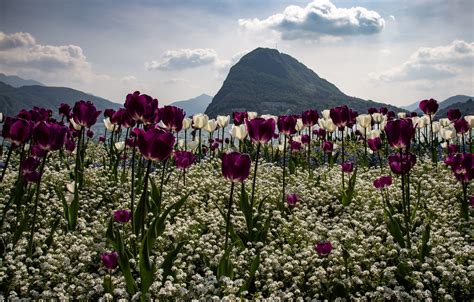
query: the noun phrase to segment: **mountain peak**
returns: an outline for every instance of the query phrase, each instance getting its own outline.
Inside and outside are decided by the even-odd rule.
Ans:
[[[13,75],[8,75],[1,73],[0,74],[0,82],[2,82],[6,84],[16,88],[24,86],[34,86],[32,85],[44,86],[43,84],[37,81],[28,79],[24,79],[20,77]]]

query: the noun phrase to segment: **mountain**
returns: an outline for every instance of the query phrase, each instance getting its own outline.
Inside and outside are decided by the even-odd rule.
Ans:
[[[474,97],[465,95],[457,95],[450,97],[440,102],[439,103],[439,110],[446,108],[454,104],[467,102],[469,100],[474,98]],[[421,111],[418,106],[419,106],[419,102],[417,102],[413,103],[413,104],[401,107],[409,111],[415,111],[419,113],[421,113]]]
[[[37,81],[33,80],[26,80],[17,76],[11,75],[6,75],[2,73],[0,73],[0,82],[7,84],[16,88],[23,86],[36,85],[44,86],[43,84]]]
[[[199,96],[186,100],[173,102],[171,105],[181,108],[185,111],[187,116],[191,116],[197,113],[203,113],[211,102],[212,100],[212,96],[206,94],[202,94]]]
[[[440,110],[436,113],[436,117],[441,118],[443,118],[447,117],[447,112],[451,109],[458,109],[460,110],[462,115],[465,116],[470,115],[474,115],[474,101],[471,99],[467,99],[469,100],[457,103],[452,104]]]
[[[6,115],[15,115],[20,109],[30,109],[34,106],[42,107],[51,109],[57,114],[57,109],[61,103],[66,103],[73,106],[76,101],[81,100],[89,100],[93,102],[100,111],[109,108],[117,109],[121,107],[121,105],[80,91],[64,87],[56,87],[40,86],[36,85],[32,86],[24,86],[17,88],[0,82],[0,111]]]
[[[230,114],[234,111],[255,111],[261,114],[299,114],[303,111],[310,108],[321,110],[344,104],[359,112],[366,112],[371,107],[377,108],[384,106],[396,112],[403,110],[393,106],[366,100],[346,95],[333,84],[322,78],[294,58],[275,49],[257,48],[244,56],[230,70],[222,86],[205,111],[211,118],[219,114]]]

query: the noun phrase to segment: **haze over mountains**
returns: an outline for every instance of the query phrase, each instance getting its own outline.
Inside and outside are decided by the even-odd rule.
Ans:
[[[197,113],[203,113],[211,102],[213,97],[209,95],[205,94],[201,94],[201,95],[187,100],[179,101],[174,102],[169,105],[172,105],[181,108],[185,111],[187,116],[191,116]]]

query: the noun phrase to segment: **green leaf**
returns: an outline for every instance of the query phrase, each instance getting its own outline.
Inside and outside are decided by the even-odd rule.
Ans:
[[[226,250],[221,259],[217,270],[217,278],[219,281],[221,277],[226,276],[232,279],[233,277],[233,265],[229,255],[230,253],[231,247],[227,250]]]
[[[430,237],[431,225],[428,223],[425,227],[425,229],[422,236],[422,241],[420,249],[420,253],[419,257],[420,261],[424,261],[425,257],[428,255],[430,248],[428,244]]]
[[[140,248],[139,259],[139,266],[141,281],[141,294],[143,298],[145,296],[154,280],[154,274],[156,270],[156,266],[151,264],[149,260],[150,250],[147,246],[149,245],[148,242],[151,238],[146,235],[142,243],[142,248]]]
[[[346,190],[344,192],[343,190],[341,201],[344,206],[349,206],[353,198],[356,180],[357,171],[357,167],[352,174],[349,180],[348,186]]]
[[[70,228],[70,220],[69,211],[69,207],[63,193],[61,188],[57,187],[55,189],[56,193],[61,201],[63,206],[63,215],[67,222],[68,226],[69,230]]]
[[[69,216],[70,228],[71,230],[75,230],[77,224],[77,220],[79,207],[79,196],[77,184],[76,182],[73,200],[69,206],[68,212]]]
[[[389,221],[388,226],[389,231],[402,248],[406,247],[405,246],[405,241],[403,237],[403,233],[400,226],[398,219],[394,218],[390,212],[387,212],[389,217]]]
[[[239,292],[246,291],[248,291],[252,283],[254,282],[255,274],[260,264],[260,255],[258,252],[256,256],[254,259],[251,264],[249,272],[249,276],[246,281],[239,290]]]
[[[296,166],[295,162],[293,158],[290,158],[288,163],[288,167],[290,174],[294,174],[296,170]]]
[[[130,295],[134,295],[138,289],[138,288],[132,274],[129,261],[128,252],[121,237],[119,230],[114,230],[115,236],[117,239],[117,247],[118,247],[117,251],[119,255],[118,263],[124,277],[126,284],[127,290]]]
[[[146,199],[147,195],[147,188],[144,188],[134,213],[133,212],[134,218],[134,223],[133,227],[134,233],[137,237],[142,227],[145,223],[146,218],[148,210],[147,209],[147,203]]]
[[[240,201],[240,206],[241,210],[243,213],[246,221],[248,234],[250,235],[253,231],[252,232],[253,226],[252,215],[253,210],[249,202],[249,197],[247,193],[244,185],[243,184],[241,188]]]
[[[175,249],[169,252],[163,262],[161,266],[163,270],[163,275],[162,273],[163,280],[166,280],[167,276],[171,274],[172,272],[172,266],[175,259],[178,254],[179,254],[183,247],[186,242],[184,241],[183,241],[179,243],[178,244]]]
[[[54,234],[56,231],[59,225],[60,221],[60,217],[57,217],[54,221],[51,227],[50,232],[45,242],[45,245],[46,243],[48,249],[49,249],[53,242],[53,238]]]
[[[12,243],[14,247],[18,241],[21,237],[21,236],[26,229],[29,223],[30,213],[27,211],[26,210],[22,218],[21,219],[20,223],[16,229],[13,236]]]
[[[104,278],[103,283],[104,291],[109,294],[113,295],[113,286],[112,281],[110,275],[105,275]]]

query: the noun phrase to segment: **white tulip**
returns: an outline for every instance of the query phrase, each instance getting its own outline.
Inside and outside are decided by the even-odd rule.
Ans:
[[[115,148],[119,151],[120,151],[124,150],[125,146],[125,142],[123,141],[119,142],[116,142],[115,144]]]
[[[233,125],[229,132],[231,136],[240,140],[244,140],[247,135],[247,131],[245,126],[244,124],[238,125],[240,126]]]
[[[440,123],[436,121],[437,122],[433,122],[432,125],[432,129],[433,133],[438,133],[440,129]]]
[[[274,115],[265,114],[267,115],[263,115],[260,117],[266,119],[264,120],[273,119],[276,123],[278,119],[278,117]]]
[[[304,127],[304,126],[303,122],[301,118],[298,118],[295,126],[295,130],[297,131],[301,131]]]
[[[229,125],[230,117],[229,115],[224,116],[222,115],[218,115],[217,118],[217,123],[219,127],[224,128],[228,125]]]
[[[66,184],[66,187],[67,191],[71,193],[72,195],[75,191],[75,182],[73,181],[71,182]]]
[[[257,112],[247,112],[247,117],[249,121],[257,117],[258,116]]]
[[[112,132],[116,131],[118,128],[118,126],[114,124],[110,121],[110,117],[109,119],[108,117],[103,120],[105,128],[108,130],[106,131]]]
[[[469,124],[470,128],[474,128],[474,115],[471,115],[463,117],[465,118],[465,119]]]
[[[450,125],[451,123],[451,121],[447,118],[442,118],[438,120],[440,121],[439,122],[442,127],[446,127]]]
[[[385,120],[381,120],[383,121],[379,124],[380,129],[384,130],[387,124],[387,120],[383,119]]]
[[[425,127],[426,127],[426,126],[429,121],[429,117],[428,120],[426,116],[422,116],[424,117],[420,117],[417,122],[417,128],[421,129]]]
[[[443,149],[446,149],[448,145],[447,142],[444,142],[440,144]]]
[[[185,117],[183,120],[183,129],[186,130],[190,128],[192,121],[190,118]]]
[[[295,136],[291,139],[294,141],[301,143],[301,136],[299,135],[297,136]]]
[[[399,119],[407,118],[406,117],[406,112],[400,112],[397,114]]]
[[[210,133],[215,131],[218,125],[217,124],[216,120],[212,119],[210,121],[209,119],[205,127],[204,126],[204,130],[205,130]]]
[[[0,112],[0,123],[2,123],[4,119],[4,116],[2,112]]]
[[[280,144],[278,145],[277,146],[278,150],[281,152],[285,151],[284,150],[284,144]]]
[[[193,126],[196,128],[201,129],[205,127],[206,126],[209,119],[207,115],[206,114],[198,113],[193,116]]]
[[[453,128],[449,127],[442,127],[439,132],[441,137],[445,140],[451,140],[454,136],[455,132]]]
[[[380,113],[377,112],[372,114],[372,118],[374,121],[374,122],[378,123],[382,122],[383,115]]]
[[[371,138],[380,137],[381,133],[381,131],[377,129],[370,131],[369,136],[368,134],[369,138]]]
[[[330,119],[327,119],[325,125],[326,123],[325,127],[326,131],[330,132],[328,133],[333,133],[337,128],[335,124],[333,123],[332,119],[328,118]]]
[[[358,115],[356,118],[357,123],[363,128],[369,128],[371,125],[371,115],[367,114],[360,114],[362,115]]]
[[[80,131],[82,128],[82,126],[76,123],[73,118],[70,118],[70,122],[74,129],[78,131]]]
[[[330,110],[326,109],[327,110],[323,110],[322,113],[323,118],[327,120],[328,119],[330,118]]]

